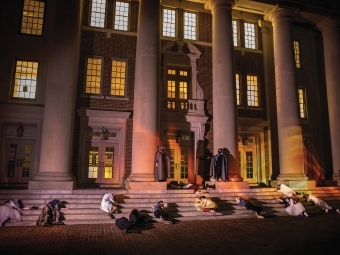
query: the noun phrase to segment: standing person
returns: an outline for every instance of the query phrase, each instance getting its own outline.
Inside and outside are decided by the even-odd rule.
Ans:
[[[41,225],[45,227],[49,227],[53,224],[59,225],[63,225],[64,224],[61,220],[60,213],[60,200],[56,199],[54,199],[44,206],[40,215],[36,223],[37,225]]]
[[[300,203],[298,198],[295,198],[291,197],[287,199],[289,199],[289,204],[287,208],[285,209],[288,214],[292,216],[303,216],[308,217],[308,215],[305,208],[304,207],[301,202]]]
[[[115,196],[111,193],[107,193],[106,195],[105,193],[102,199],[100,209],[106,212],[108,217],[112,217],[112,215],[115,211],[116,213],[118,208],[117,206],[118,204],[115,200]]]
[[[340,214],[340,210],[338,209],[333,208],[327,204],[327,203],[320,199],[316,197],[311,194],[306,194],[302,197],[306,199],[306,202],[312,202],[320,207],[325,210],[325,213],[328,213],[328,211],[335,211],[339,214]]]
[[[158,149],[155,155],[154,164],[154,179],[157,181],[162,182],[166,181],[167,178],[170,178],[171,158],[165,153],[165,148],[162,146],[158,146]]]
[[[261,219],[265,218],[259,214],[262,212],[263,208],[255,205],[248,200],[244,199],[240,197],[236,197],[236,201],[239,206],[243,206],[246,207],[247,210],[251,210],[254,211],[257,218]]]
[[[218,154],[214,155],[211,160],[210,169],[210,176],[212,180],[223,181],[227,181],[227,174],[228,170],[227,159],[226,155],[223,153],[223,149],[221,148],[218,149]]]
[[[0,227],[4,227],[6,223],[12,220],[21,221],[23,220],[22,217],[20,210],[24,208],[24,207],[21,200],[17,199],[11,199],[7,201],[6,201],[4,205],[0,206]]]
[[[172,222],[168,220],[169,218],[169,214],[164,211],[164,203],[163,201],[159,201],[153,208],[154,212],[154,216],[157,218],[160,218],[163,223],[168,224],[172,224]]]
[[[218,209],[218,207],[216,203],[209,198],[205,197],[206,196],[202,196],[197,199],[196,199],[195,203],[195,207],[196,207],[198,211],[208,212],[212,212],[214,216],[215,214],[216,216],[216,212]]]

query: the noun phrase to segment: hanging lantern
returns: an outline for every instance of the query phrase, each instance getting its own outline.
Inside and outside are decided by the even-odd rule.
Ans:
[[[20,121],[19,127],[16,129],[17,133],[17,137],[22,137],[25,129]]]

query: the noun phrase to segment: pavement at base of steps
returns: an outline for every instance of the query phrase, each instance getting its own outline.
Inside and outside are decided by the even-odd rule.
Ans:
[[[255,255],[260,254],[277,255],[282,254],[289,255],[300,254],[316,255],[325,254],[336,254],[340,244],[340,214],[334,213],[329,213],[309,217],[297,216],[266,217],[262,219],[253,218],[175,222],[171,225],[166,225],[160,222],[145,224],[145,228],[138,228],[140,233],[126,233],[118,229],[115,224],[93,224],[77,225],[55,225],[51,227],[33,226],[16,226],[0,228],[0,254],[75,254],[79,255],[88,254],[112,254],[116,255],[123,254],[140,255],[149,254],[158,255],[174,254],[192,255],[201,254],[212,255],[216,254],[231,255]]]

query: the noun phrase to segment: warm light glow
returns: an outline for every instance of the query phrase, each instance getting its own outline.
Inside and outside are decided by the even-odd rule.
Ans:
[[[87,63],[86,82],[85,94],[86,93],[93,94],[100,94],[101,92],[101,87],[102,67],[102,59],[98,58],[88,58]]]
[[[258,81],[257,76],[251,75],[247,75],[247,102],[248,106],[259,106],[259,96],[258,85]]]
[[[44,12],[45,2],[42,1],[26,0],[24,2],[22,21],[21,28],[21,33],[26,34],[38,35],[42,35],[43,20],[44,16]]]
[[[14,82],[13,93],[13,97],[16,98],[35,99],[36,93],[37,84],[38,62],[21,61],[19,60],[17,61],[16,62],[16,69]]]
[[[113,96],[125,96],[126,84],[126,61],[118,60],[112,60],[112,67],[111,82],[111,86],[110,95]]]

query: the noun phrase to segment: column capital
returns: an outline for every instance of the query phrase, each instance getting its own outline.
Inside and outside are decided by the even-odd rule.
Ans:
[[[340,30],[340,20],[332,18],[333,17],[326,17],[321,21],[316,24],[317,28],[323,33],[328,31],[331,30]]]
[[[230,10],[235,4],[235,0],[207,0],[207,1],[204,7],[205,7],[205,9],[213,11],[215,8],[220,7],[230,7]]]
[[[273,23],[279,19],[284,19],[291,20],[291,19],[294,15],[294,11],[290,10],[291,9],[282,8],[276,5],[276,6],[269,10],[265,12],[264,20],[267,20],[273,22]]]

